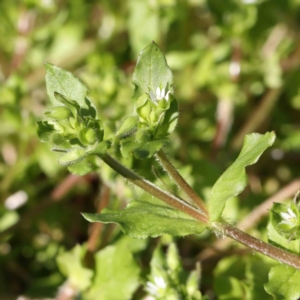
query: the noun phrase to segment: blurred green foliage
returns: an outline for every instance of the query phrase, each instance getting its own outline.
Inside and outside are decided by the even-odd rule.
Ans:
[[[44,62],[49,62],[74,73],[85,83],[102,119],[107,133],[114,133],[121,124],[121,120],[133,110],[130,98],[132,93],[131,78],[138,53],[154,39],[166,56],[170,67],[174,73],[175,94],[179,104],[179,123],[172,137],[172,143],[167,151],[180,171],[200,195],[206,195],[216,179],[235,158],[241,147],[244,135],[250,132],[276,131],[276,145],[264,155],[260,163],[248,169],[251,185],[237,200],[227,217],[241,220],[252,208],[299,176],[300,125],[299,121],[300,95],[299,81],[300,49],[299,38],[300,2],[296,0],[145,0],[77,1],[57,0],[13,0],[0,2],[0,273],[0,299],[14,299],[21,294],[30,297],[53,297],[73,280],[61,262],[74,261],[74,268],[95,274],[100,270],[101,261],[121,251],[126,252],[119,244],[124,237],[114,225],[89,224],[80,216],[81,211],[95,213],[106,207],[113,209],[124,207],[131,200],[156,201],[144,193],[132,188],[99,162],[100,171],[81,177],[72,176],[56,162],[60,157],[37,140],[36,123],[51,103],[46,95]],[[230,273],[226,278],[232,288],[230,294],[220,276],[232,269],[219,256],[211,260],[204,260],[201,281],[201,295],[216,295],[221,299],[234,299],[233,295],[261,295],[253,293],[255,285],[253,274],[259,274],[258,262],[245,261],[243,274]],[[129,242],[128,258],[132,263],[129,268],[128,285],[124,287],[124,299],[142,299],[146,293],[142,286],[150,272],[150,261],[157,240],[137,241]],[[198,254],[216,239],[205,234],[176,240],[185,270],[195,269]],[[131,158],[123,162],[144,176],[163,184],[156,177],[175,190],[158,166],[154,173],[150,172],[151,160],[138,161]],[[88,282],[89,274],[81,285],[91,287],[82,299],[98,299],[92,294],[97,292],[96,282],[105,286],[107,278],[94,277]],[[262,239],[265,235],[265,221],[253,229]],[[117,280],[124,280],[116,275],[116,281],[106,283],[119,289]],[[115,155],[121,159],[120,149],[114,149]],[[112,266],[115,273],[119,274],[118,266]],[[276,293],[270,284],[269,291]],[[81,292],[78,285],[74,292]],[[265,279],[265,271],[260,274]]]

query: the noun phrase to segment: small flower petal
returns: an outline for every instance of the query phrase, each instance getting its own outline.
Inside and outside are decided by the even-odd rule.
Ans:
[[[291,208],[288,208],[288,211],[292,218],[296,218],[296,215]]]
[[[288,220],[290,220],[292,218],[290,214],[285,212],[281,212],[280,215],[283,219]]]

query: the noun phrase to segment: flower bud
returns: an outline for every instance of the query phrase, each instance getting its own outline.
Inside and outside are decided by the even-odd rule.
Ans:
[[[151,104],[149,100],[147,100],[144,105],[141,106],[137,108],[137,112],[140,117],[143,120],[141,121],[147,122],[149,116],[152,110],[152,108]]]

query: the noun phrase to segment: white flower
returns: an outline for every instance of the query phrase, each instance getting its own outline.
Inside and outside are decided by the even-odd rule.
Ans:
[[[288,212],[281,212],[280,215],[282,218],[284,220],[279,223],[282,224],[286,224],[288,225],[293,224],[294,219],[298,218],[297,217],[295,213],[293,212],[291,208],[288,208]]]
[[[155,276],[154,279],[154,283],[149,281],[146,284],[146,290],[152,295],[157,295],[159,294],[166,289],[167,285],[163,277],[158,276],[160,277]]]
[[[155,93],[151,90],[149,94],[150,94],[150,97],[153,103],[157,105],[159,103],[157,102],[163,99],[163,98],[167,100],[168,102],[169,98],[170,91],[169,90],[166,94],[166,90],[164,88],[160,89],[158,86],[156,89],[156,93],[154,94]]]

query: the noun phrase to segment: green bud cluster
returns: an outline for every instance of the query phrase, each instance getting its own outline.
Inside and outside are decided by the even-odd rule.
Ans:
[[[170,95],[169,96],[169,101],[165,98],[160,99],[157,103],[154,103],[151,99],[151,97],[147,94],[142,94],[144,95],[140,96],[136,103],[136,111],[139,117],[139,121],[144,124],[153,129],[157,128],[160,125],[164,118],[165,112],[170,108],[170,104],[174,99],[175,98]]]
[[[103,141],[104,133],[103,127],[100,120],[91,116],[84,115],[79,104],[75,101],[66,99],[63,95],[55,92],[55,98],[63,105],[54,107],[49,110],[45,113],[46,119],[42,121],[38,122],[38,134],[41,140],[45,142],[51,142],[54,146],[53,151],[63,152],[67,153],[60,158],[59,162],[64,165],[71,166],[81,161],[90,154],[103,154],[110,145],[109,141]]]

